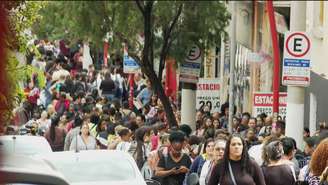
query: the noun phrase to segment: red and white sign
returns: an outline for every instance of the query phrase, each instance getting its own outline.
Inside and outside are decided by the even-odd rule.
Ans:
[[[211,113],[216,112],[220,112],[220,80],[217,78],[210,78],[206,79],[204,78],[200,78],[198,84],[197,82],[196,101],[196,108],[197,110],[202,109],[205,107],[203,106],[208,106],[211,112]]]
[[[285,32],[284,54],[283,63],[282,78],[282,82],[284,85],[299,86],[308,86],[310,83],[310,66],[311,60],[310,56],[311,46],[311,41],[307,33],[303,32]]]
[[[266,93],[260,92],[256,92],[255,94],[254,92],[253,107],[253,116],[256,116],[262,113],[266,113],[268,115],[272,115],[273,111],[273,94],[272,92]],[[279,95],[279,115],[283,117],[286,116],[287,98],[287,93],[285,92],[280,92]]]
[[[180,64],[180,80],[181,82],[192,83],[197,83],[200,75],[201,63],[202,57],[202,53],[199,47],[195,45],[195,46],[192,47],[187,54],[185,61]]]

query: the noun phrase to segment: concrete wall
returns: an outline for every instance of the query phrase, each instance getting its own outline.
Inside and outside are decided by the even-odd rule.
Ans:
[[[242,2],[243,1],[239,1],[236,5],[237,14],[236,21],[236,39],[237,43],[241,44],[246,47],[248,48],[252,48],[252,36],[253,16],[253,3],[248,1]]]
[[[311,37],[312,48],[311,52],[312,64],[312,71],[320,75],[323,74],[327,77],[328,77],[328,61],[327,63],[328,54],[328,2],[324,1],[325,2],[315,1],[311,1],[307,2],[307,32],[309,32]],[[322,2],[324,7],[323,10],[323,20],[321,24],[320,19],[320,6]]]
[[[315,123],[318,129],[318,123],[322,121],[328,121],[328,114],[327,110],[328,104],[328,60],[327,62],[328,54],[328,2],[324,1],[308,1],[307,3],[306,18],[307,16],[306,25],[306,29],[309,34],[310,32],[311,40],[311,47],[312,45],[311,54],[311,85],[305,89],[305,103],[304,118],[305,126],[309,126],[310,122]]]
[[[313,94],[316,98],[317,105],[316,112],[316,117],[315,122],[318,129],[318,122],[321,121],[327,121],[328,123],[328,81],[327,79],[322,77],[316,73],[312,72],[311,73],[311,83],[309,87],[305,89],[305,97],[304,108],[305,106],[304,113],[304,118],[305,126],[309,127],[310,119],[310,94],[313,93]]]

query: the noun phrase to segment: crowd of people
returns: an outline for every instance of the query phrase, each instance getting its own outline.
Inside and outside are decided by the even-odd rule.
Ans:
[[[285,136],[285,121],[263,114],[253,117],[247,112],[233,118],[233,133],[227,132],[228,122],[229,103],[221,105],[221,112],[210,112],[209,107],[205,106],[203,110],[197,110],[196,117],[196,128],[194,132],[189,125],[182,123],[179,108],[179,103],[170,98],[171,104],[179,126],[169,128],[162,103],[152,89],[150,81],[141,73],[134,75],[133,97],[129,97],[129,93],[132,87],[128,83],[128,76],[123,73],[123,65],[120,59],[109,62],[108,66],[89,64],[85,67],[85,53],[81,42],[71,47],[67,46],[67,41],[61,40],[58,44],[47,41],[36,41],[34,44],[43,56],[42,62],[32,55],[28,63],[45,71],[46,84],[44,88],[39,87],[35,73],[25,84],[26,101],[14,110],[12,125],[8,125],[5,134],[17,133],[43,136],[47,139],[53,151],[64,151],[71,150],[76,151],[102,149],[126,151],[131,154],[145,179],[154,179],[164,185],[189,185],[191,177],[197,177],[199,185],[255,185],[282,185],[305,184],[316,185],[328,183],[328,138],[328,126],[325,122],[321,123],[318,132],[310,134],[308,129],[304,128],[304,139],[305,147],[302,152],[298,147],[304,143],[296,143],[294,139]],[[141,106],[130,108],[129,98],[134,98]]]

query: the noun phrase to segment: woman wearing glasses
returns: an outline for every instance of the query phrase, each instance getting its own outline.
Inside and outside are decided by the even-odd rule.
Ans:
[[[193,162],[190,167],[190,170],[187,176],[192,173],[197,173],[197,174],[199,178],[201,171],[204,164],[207,160],[211,160],[213,158],[214,140],[211,138],[210,138],[206,140],[203,146],[202,153],[198,156],[197,156]]]
[[[226,140],[220,139],[215,141],[214,146],[213,156],[211,160],[207,160],[204,164],[201,171],[199,180],[199,184],[202,185],[207,185],[211,174],[214,166],[222,159],[223,159],[225,149],[226,145]]]

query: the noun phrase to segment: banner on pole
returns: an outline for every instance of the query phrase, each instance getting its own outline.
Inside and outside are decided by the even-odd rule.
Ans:
[[[260,114],[262,113],[266,113],[268,116],[272,116],[273,114],[273,93],[271,92],[256,92],[254,93],[253,106],[253,116],[255,117]],[[279,114],[281,117],[285,117],[286,116],[287,98],[287,93],[285,92],[280,92],[279,95]]]
[[[220,105],[221,107],[220,98],[220,89],[221,87],[219,78],[211,78],[207,79],[203,78],[200,78],[198,84],[197,82],[196,101],[196,108],[197,110],[202,109],[205,107],[203,106],[208,106],[210,110],[211,113],[216,112],[220,112]]]
[[[123,72],[129,74],[133,74],[141,72],[141,69],[137,62],[131,57],[128,54],[127,47],[124,46],[124,50],[123,63]]]

